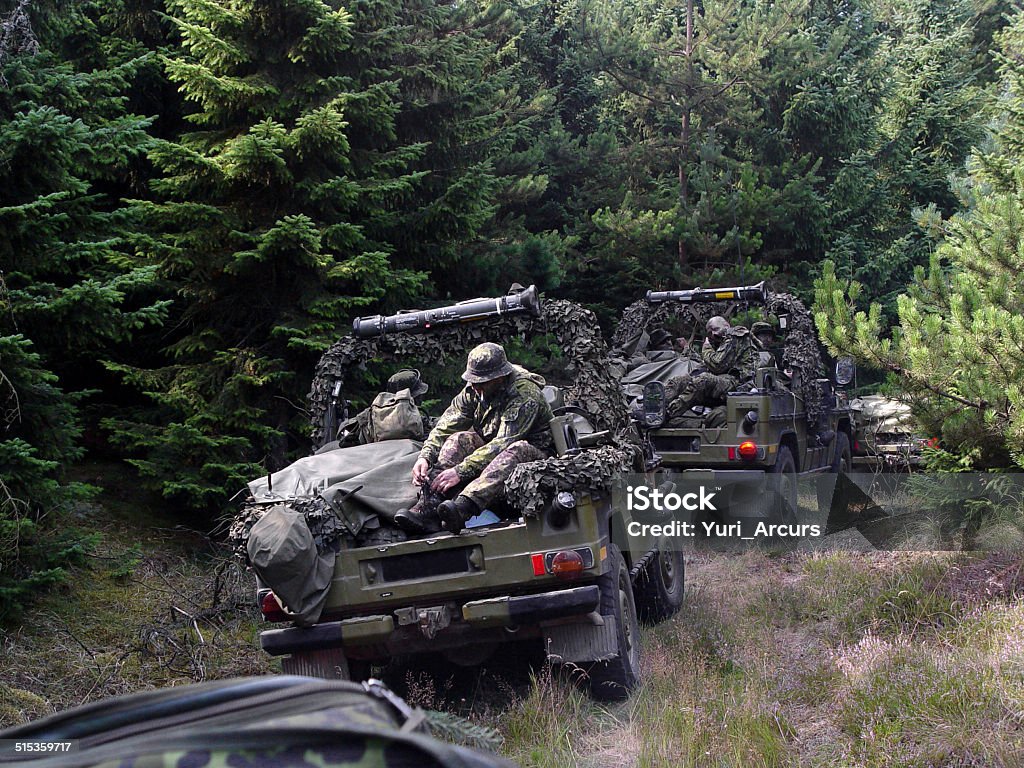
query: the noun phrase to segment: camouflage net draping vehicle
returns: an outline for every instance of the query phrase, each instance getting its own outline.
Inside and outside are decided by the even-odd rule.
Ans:
[[[726,488],[737,498],[730,506],[730,517],[755,519],[768,515],[785,524],[797,523],[797,478],[851,471],[852,419],[844,387],[853,378],[849,360],[838,363],[835,383],[823,375],[825,371],[812,317],[799,299],[788,293],[771,293],[762,283],[752,286],[652,292],[626,309],[613,337],[613,354],[620,362],[620,372],[631,367],[620,380],[626,394],[638,401],[645,385],[662,385],[672,376],[701,370],[699,350],[708,320],[715,316],[771,319],[776,342],[763,349],[753,380],[744,381],[726,395],[724,404],[695,407],[668,422],[654,405],[645,433],[650,450],[660,459],[661,473]],[[672,360],[635,365],[644,340],[658,329],[673,329],[672,336],[689,336],[691,345]],[[820,511],[832,502],[835,479],[814,483]],[[761,489],[757,498],[743,499],[743,487]]]
[[[254,527],[269,516],[301,518],[306,524],[292,564],[275,574],[259,573],[258,597],[269,621],[292,621],[296,626],[262,631],[262,648],[282,658],[285,672],[358,679],[394,655],[440,652],[456,663],[478,664],[505,641],[536,638],[553,662],[578,668],[597,699],[622,698],[636,684],[639,673],[639,617],[655,622],[676,612],[684,596],[682,553],[648,537],[626,537],[627,514],[612,504],[612,488],[625,473],[643,470],[642,450],[617,381],[609,371],[606,346],[593,313],[565,300],[538,301],[532,288],[503,297],[474,300],[446,308],[356,319],[353,336],[342,338],[320,359],[310,397],[313,440],[318,452],[271,476],[250,483],[251,498],[234,522],[231,537],[244,558]],[[485,341],[523,340],[539,336],[563,355],[556,360],[564,386],[543,388],[555,415],[550,424],[557,455],[517,466],[505,484],[505,500],[493,506],[490,524],[411,539],[391,523],[395,512],[415,499],[410,474],[420,443],[403,439],[334,450],[331,440],[343,414],[345,391],[356,370],[372,362],[411,365],[442,361],[463,367],[468,350]],[[430,390],[445,403],[457,390],[439,392]]]
[[[879,394],[862,396],[850,402],[854,420],[853,449],[853,466],[859,469],[911,470],[922,465],[922,451],[929,441],[921,436],[908,404]]]

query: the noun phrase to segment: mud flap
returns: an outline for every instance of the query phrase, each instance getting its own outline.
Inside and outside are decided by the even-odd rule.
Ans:
[[[347,659],[342,649],[338,648],[302,651],[282,659],[282,673],[292,675],[299,675],[324,679],[345,680],[350,680],[351,677]]]
[[[577,623],[560,625],[544,628],[545,646],[549,660],[553,663],[579,663],[608,660],[616,657],[618,653],[617,628],[615,616],[603,616],[603,625]]]

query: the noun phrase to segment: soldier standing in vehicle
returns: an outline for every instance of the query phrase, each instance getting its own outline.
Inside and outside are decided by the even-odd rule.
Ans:
[[[417,504],[396,514],[394,522],[407,531],[420,534],[437,532],[443,527],[453,533],[461,531],[466,521],[484,509],[503,492],[505,481],[518,463],[539,460],[551,455],[552,441],[549,426],[552,413],[542,394],[544,379],[508,362],[503,346],[484,342],[469,353],[466,370],[461,377],[468,384],[455,398],[430,433],[412,470],[412,482],[425,490]],[[466,482],[455,499],[441,501],[435,508],[430,496],[442,496]]]
[[[707,336],[702,346],[701,357],[705,370],[701,372],[674,377],[665,384],[668,416],[680,416],[695,405],[718,405],[725,402],[727,393],[735,390],[742,381],[753,381],[754,372],[759,362],[759,346],[753,339],[749,330],[743,327],[733,327],[724,317],[714,316],[706,323]]]

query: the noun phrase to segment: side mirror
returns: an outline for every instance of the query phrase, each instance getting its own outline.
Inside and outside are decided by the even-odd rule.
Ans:
[[[835,381],[840,386],[847,386],[854,380],[856,373],[856,365],[853,359],[849,356],[840,358],[836,361],[835,372]]]
[[[642,396],[642,421],[644,426],[650,429],[656,429],[664,424],[666,414],[665,387],[661,382],[653,381],[644,385]]]

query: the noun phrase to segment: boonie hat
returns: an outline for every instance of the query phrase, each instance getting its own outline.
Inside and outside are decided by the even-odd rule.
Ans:
[[[417,397],[427,392],[429,387],[426,383],[422,381],[420,372],[415,369],[403,369],[398,371],[389,378],[387,382],[387,392],[396,393],[403,389],[407,389],[411,390],[413,396]]]
[[[502,345],[490,342],[485,342],[472,349],[468,356],[466,371],[462,375],[462,379],[470,383],[483,383],[514,373],[513,367],[508,361]]]

